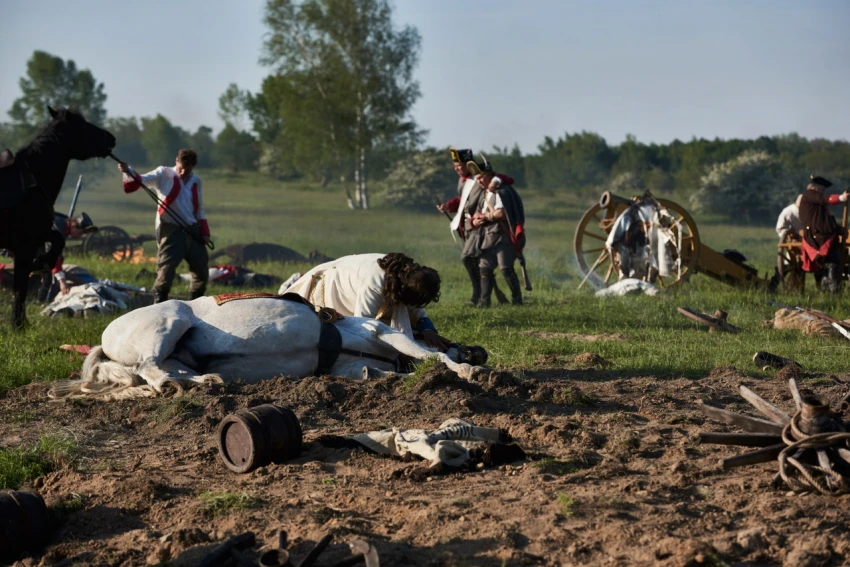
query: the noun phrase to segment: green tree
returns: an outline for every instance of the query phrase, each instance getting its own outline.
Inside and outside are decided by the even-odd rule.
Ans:
[[[169,120],[160,114],[153,118],[141,118],[142,129],[141,142],[145,150],[150,165],[173,165],[176,155],[181,148],[187,145],[184,131],[172,125]]]
[[[746,221],[773,222],[781,209],[793,201],[805,185],[805,176],[791,171],[777,157],[762,151],[748,150],[732,160],[712,166],[702,178],[699,189],[690,199],[695,211],[728,215],[734,219],[742,219]]]
[[[368,208],[367,165],[375,148],[400,147],[410,150],[421,142],[422,132],[409,115],[411,107],[420,95],[419,84],[412,77],[417,62],[421,40],[417,30],[409,26],[399,30],[392,23],[392,6],[385,0],[267,0],[265,21],[270,30],[265,43],[264,63],[274,68],[282,80],[278,81],[284,130],[292,130],[302,135],[289,137],[296,144],[306,144],[309,150],[300,152],[302,165],[326,167],[326,157],[318,150],[330,150],[336,172],[343,183],[350,208]],[[352,172],[356,192],[353,196],[347,185],[348,172]]]
[[[216,143],[212,134],[213,130],[209,127],[201,125],[195,133],[191,135],[189,142],[189,146],[197,152],[198,156],[198,167],[213,167],[216,165],[214,152]]]
[[[229,124],[240,131],[244,130],[247,126],[248,106],[249,97],[247,92],[240,90],[235,83],[231,83],[219,98],[219,106],[218,115],[225,124]]]
[[[457,181],[457,174],[447,166],[446,151],[425,150],[414,154],[408,158],[397,161],[391,168],[387,176],[381,184],[383,188],[377,196],[384,202],[391,205],[412,208],[427,208],[433,210],[436,196],[441,202],[447,197],[454,197]]]
[[[78,70],[74,60],[65,61],[61,58],[42,51],[37,50],[27,62],[26,76],[18,81],[23,95],[16,99],[8,113],[15,125],[32,130],[50,119],[47,109],[48,104],[54,107],[72,107],[82,112],[88,121],[97,124],[104,124],[106,117],[104,105],[107,97],[103,83],[98,83],[89,69]]]
[[[254,169],[258,156],[256,141],[250,133],[238,131],[233,125],[227,124],[217,137],[214,154],[217,165],[224,167],[234,173],[244,170]]]
[[[113,151],[114,154],[128,163],[140,166],[149,164],[146,150],[142,142],[142,131],[136,118],[132,117],[127,118],[123,117],[107,118],[105,126],[116,138],[116,146]]]

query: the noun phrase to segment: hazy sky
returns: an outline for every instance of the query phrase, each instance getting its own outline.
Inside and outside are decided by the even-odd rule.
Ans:
[[[586,129],[599,133],[614,144],[632,132],[640,141],[665,143],[674,139],[752,137],[795,131],[807,137],[850,138],[850,0],[658,0],[581,1],[551,0],[396,0],[396,23],[416,25],[423,38],[418,77],[423,95],[413,110],[419,125],[430,130],[428,144],[466,146],[482,149],[519,143],[524,152],[534,152],[543,138]],[[3,16],[0,20],[0,120],[19,94],[18,82],[33,51],[39,49],[74,61],[105,84],[109,116],[151,116],[161,112],[174,123],[194,131],[201,123],[220,129],[216,100],[230,82],[255,92],[269,71],[258,64],[265,30],[262,20],[264,0],[146,0],[137,2],[93,0],[2,0]]]

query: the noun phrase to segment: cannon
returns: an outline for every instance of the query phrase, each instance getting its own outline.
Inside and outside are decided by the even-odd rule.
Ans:
[[[579,287],[588,281],[598,286],[605,286],[612,282],[613,277],[635,277],[662,287],[671,287],[688,280],[693,274],[700,273],[730,285],[762,286],[767,284],[767,279],[760,279],[755,268],[746,264],[746,258],[737,251],[729,250],[720,253],[701,243],[698,228],[693,218],[683,207],[672,201],[656,198],[648,190],[641,195],[629,199],[607,192],[582,216],[576,229],[574,240],[574,252],[579,267],[584,277]],[[637,262],[629,250],[634,250],[640,257]],[[643,263],[645,269],[635,265]]]

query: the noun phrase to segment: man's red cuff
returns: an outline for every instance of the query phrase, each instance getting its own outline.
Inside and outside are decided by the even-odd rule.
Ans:
[[[457,212],[460,204],[460,197],[456,197],[444,203],[444,207],[448,212],[452,213]]]

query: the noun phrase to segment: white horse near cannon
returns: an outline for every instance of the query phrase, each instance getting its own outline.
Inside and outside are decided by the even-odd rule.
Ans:
[[[322,322],[310,305],[277,298],[239,299],[220,304],[210,296],[188,301],[172,300],[131,311],[110,323],[102,334],[102,345],[93,349],[84,362],[81,379],[56,384],[49,392],[51,398],[88,397],[104,399],[123,399],[156,396],[165,392],[179,392],[191,385],[238,381],[253,383],[280,376],[297,378],[321,374],[361,379],[398,371],[396,360],[400,354],[419,360],[436,357],[463,378],[469,379],[484,368],[454,361],[452,349],[447,354],[422,346],[405,335],[376,320],[358,317],[345,317],[333,323]],[[319,345],[323,325],[331,325],[338,330],[335,351],[329,359],[326,342],[321,357]],[[325,368],[320,368],[320,358],[324,360]]]

